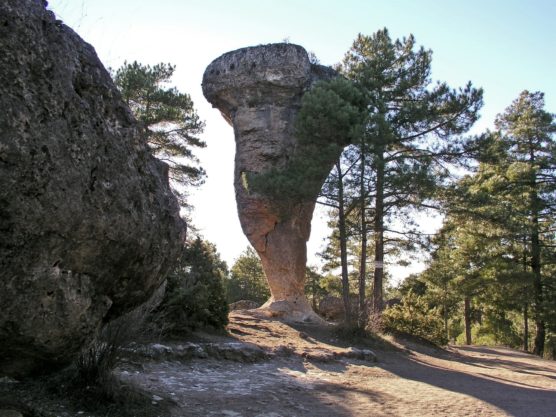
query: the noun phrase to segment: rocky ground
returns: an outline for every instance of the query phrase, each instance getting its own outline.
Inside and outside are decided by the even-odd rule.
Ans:
[[[309,325],[292,326],[248,312],[233,312],[230,318],[229,332],[232,337],[200,335],[195,341],[151,344],[133,348],[127,355],[127,360],[116,370],[123,387],[131,387],[142,392],[145,408],[136,415],[169,416],[286,417],[295,416],[484,416],[545,417],[556,416],[556,362],[546,361],[521,352],[504,348],[468,347],[451,347],[445,350],[400,340],[381,341],[377,340],[358,341],[356,349],[338,339],[333,327]],[[102,413],[76,408],[70,403],[56,400],[46,395],[41,402],[41,416],[118,416],[118,409],[104,408]],[[7,385],[15,386],[19,383],[4,381],[0,388],[5,393]],[[26,415],[34,415],[29,407]]]

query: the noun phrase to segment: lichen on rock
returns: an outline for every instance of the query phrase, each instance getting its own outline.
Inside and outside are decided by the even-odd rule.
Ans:
[[[261,258],[263,266],[271,291],[271,299],[262,307],[273,314],[296,320],[319,320],[307,302],[304,293],[306,258],[306,243],[309,238],[316,197],[303,201],[290,201],[259,193],[249,187],[249,176],[287,167],[288,162],[296,155],[297,143],[294,125],[296,116],[301,106],[301,98],[317,81],[335,77],[337,72],[327,67],[311,64],[306,50],[298,45],[282,43],[249,47],[226,53],[212,62],[205,71],[203,78],[203,92],[208,101],[221,111],[222,115],[234,128],[236,146],[234,183],[240,223],[245,234]],[[324,164],[322,168],[324,180],[332,164]]]
[[[93,48],[68,27],[56,19],[41,0],[3,0],[0,4],[0,171],[0,339],[0,374],[20,376],[67,363],[92,336],[102,323],[145,301],[161,283],[181,249],[185,235],[185,226],[179,215],[179,206],[168,185],[167,166],[151,155],[142,130],[124,103]]]

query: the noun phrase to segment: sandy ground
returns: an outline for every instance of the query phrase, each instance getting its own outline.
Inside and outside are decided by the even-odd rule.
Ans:
[[[228,331],[238,341],[259,347],[272,354],[270,358],[252,362],[210,359],[174,360],[170,358],[138,364],[129,363],[118,371],[123,382],[140,386],[152,396],[154,402],[170,403],[171,416],[283,417],[376,416],[451,416],[473,416],[556,417],[556,362],[546,361],[521,352],[504,348],[470,347],[451,347],[445,350],[395,341],[390,345],[359,346],[373,349],[379,360],[375,362],[348,358],[346,346],[337,340],[329,327],[305,325],[293,327],[275,320],[266,320],[248,312],[233,312]],[[229,343],[229,339],[221,339],[221,343]]]

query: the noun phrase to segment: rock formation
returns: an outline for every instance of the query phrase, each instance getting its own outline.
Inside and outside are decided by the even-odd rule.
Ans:
[[[271,44],[261,46],[245,48],[227,53],[213,61],[205,71],[203,79],[203,92],[208,101],[221,112],[224,117],[234,128],[236,147],[234,184],[240,221],[243,231],[261,258],[263,266],[271,291],[271,298],[262,308],[295,320],[305,320],[318,319],[306,301],[304,290],[306,259],[306,243],[310,234],[310,225],[315,205],[315,201],[288,203],[257,193],[249,189],[248,179],[251,174],[262,173],[274,168],[283,168],[295,154],[297,141],[294,134],[294,121],[301,104],[301,97],[317,80],[333,78],[336,73],[329,68],[311,64],[306,51],[302,47],[291,44]],[[323,180],[331,167],[330,165],[323,166]]]
[[[244,310],[249,310],[256,309],[261,306],[261,304],[251,300],[240,300],[238,301],[230,304],[229,307],[229,311]]]
[[[123,102],[92,47],[59,21],[41,0],[2,0],[0,6],[0,190],[0,375],[20,376],[68,362],[105,320],[120,314],[143,302],[161,283],[181,249],[186,226],[179,217],[179,207],[168,186],[166,165],[152,157],[142,131]]]
[[[320,315],[329,320],[340,320],[344,317],[345,313],[344,303],[342,298],[330,295],[326,295],[320,302],[318,308]]]

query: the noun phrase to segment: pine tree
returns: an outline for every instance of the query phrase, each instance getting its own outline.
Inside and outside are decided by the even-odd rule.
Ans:
[[[204,124],[199,118],[189,95],[178,91],[175,87],[165,86],[170,82],[176,67],[170,64],[161,63],[153,66],[144,65],[135,61],[131,63],[126,63],[114,73],[114,81],[121,93],[122,97],[138,120],[143,123],[146,129],[148,142],[155,155],[169,164],[169,174],[173,184],[173,188],[182,206],[187,207],[186,198],[186,188],[190,186],[198,186],[203,183],[205,172],[198,164],[198,160],[193,153],[193,148],[203,148],[207,145],[199,137],[204,128]]]
[[[453,276],[457,271],[474,272],[482,290],[475,297],[498,325],[504,325],[506,313],[512,311],[523,315],[523,348],[528,349],[528,324],[530,307],[536,325],[534,352],[542,355],[550,306],[555,301],[550,290],[553,279],[551,275],[555,197],[555,156],[553,116],[545,111],[542,93],[524,92],[496,120],[497,131],[484,133],[472,142],[479,163],[474,169],[474,173],[464,177],[447,194],[448,219],[443,233],[447,236],[438,247],[427,275],[434,276],[444,269]]]
[[[325,290],[322,285],[322,281],[324,277],[319,273],[315,267],[306,267],[306,275],[305,292],[308,296],[314,311],[317,311],[318,307],[319,300],[325,295]]]
[[[495,121],[501,135],[501,139],[506,145],[510,154],[507,168],[508,188],[515,194],[520,193],[525,204],[527,242],[530,248],[529,266],[533,274],[534,311],[536,330],[534,345],[534,354],[543,355],[546,334],[545,309],[545,290],[543,280],[543,265],[542,250],[544,242],[553,232],[552,228],[555,204],[556,178],[555,174],[556,162],[556,144],[553,139],[556,128],[554,116],[544,110],[544,93],[523,91],[520,95]]]
[[[197,238],[186,246],[183,256],[178,267],[168,276],[166,290],[163,300],[154,312],[152,320],[157,324],[157,328],[167,334],[174,335],[184,334],[196,329],[210,327],[221,330],[228,322],[228,305],[226,301],[223,285],[228,272],[226,263],[222,261],[214,245],[199,238]]]
[[[370,36],[359,35],[343,60],[341,70],[364,94],[367,114],[363,136],[359,149],[366,156],[360,160],[370,162],[373,171],[368,174],[374,185],[374,195],[366,195],[374,200],[371,209],[375,252],[374,261],[373,310],[379,316],[383,306],[383,290],[385,234],[392,231],[401,236],[416,236],[413,232],[392,230],[392,223],[388,220],[406,217],[409,209],[422,206],[423,201],[431,195],[434,184],[447,174],[443,164],[460,154],[452,138],[467,131],[476,120],[482,103],[482,90],[473,88],[469,82],[464,89],[452,90],[444,82],[431,86],[430,69],[432,52],[423,48],[416,49],[414,36],[400,40],[392,41],[387,30],[383,29]],[[366,224],[368,216],[361,219]],[[366,214],[366,210],[361,210],[361,214]],[[367,174],[361,169],[362,176]]]
[[[270,296],[270,291],[268,285],[262,266],[261,260],[253,248],[249,246],[238,258],[232,267],[229,279],[226,282],[226,290],[228,302],[231,303],[242,300],[248,300],[257,302],[261,304],[265,302]]]
[[[347,240],[346,217],[354,209],[353,202],[348,196],[349,192],[345,187],[345,178],[354,162],[349,160],[349,152],[340,157],[343,148],[360,137],[363,119],[363,96],[351,82],[341,77],[317,83],[302,99],[302,105],[296,120],[296,136],[298,140],[298,155],[290,161],[286,167],[276,168],[250,179],[254,191],[276,196],[283,200],[300,201],[313,201],[318,197],[318,202],[334,209],[338,216],[341,273],[346,322],[351,322],[347,257]],[[328,166],[333,169],[328,178],[323,177],[323,166]]]

